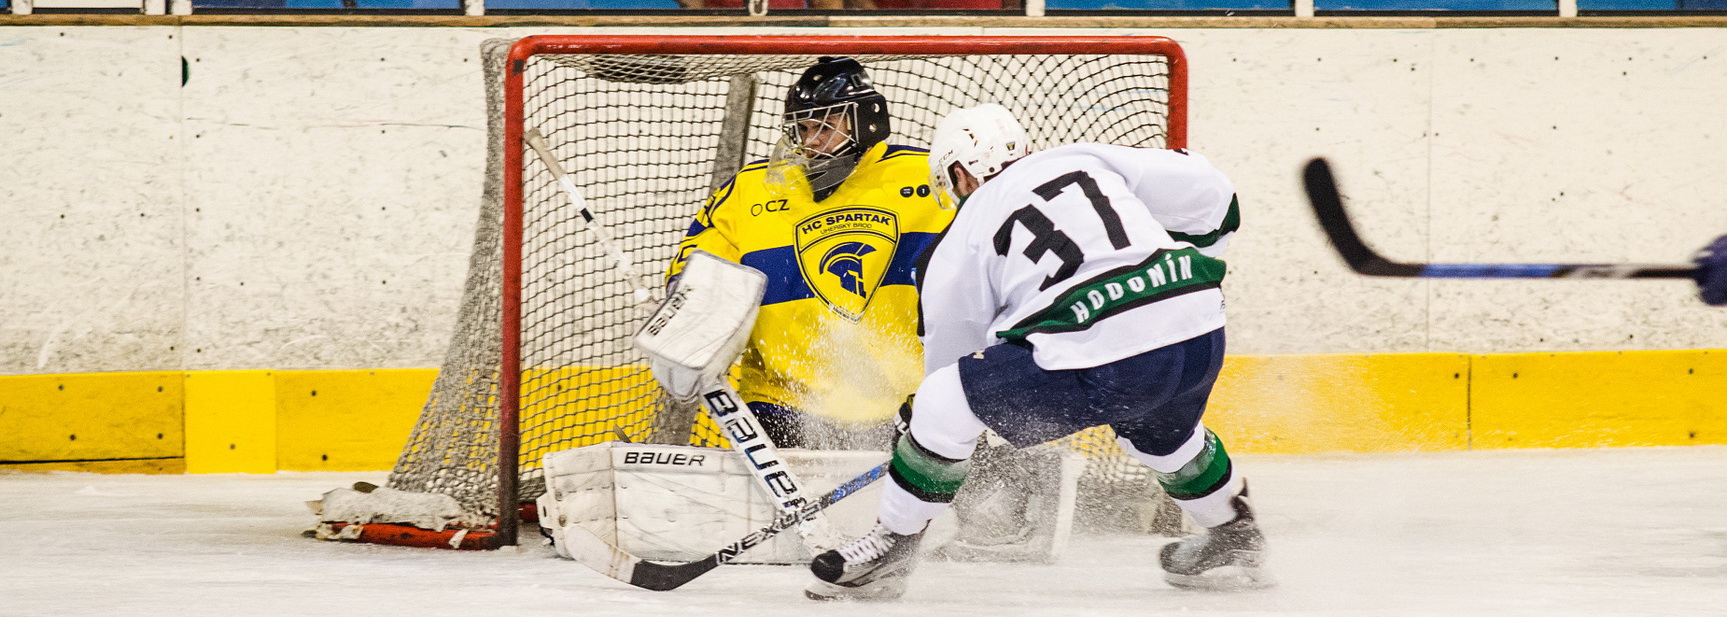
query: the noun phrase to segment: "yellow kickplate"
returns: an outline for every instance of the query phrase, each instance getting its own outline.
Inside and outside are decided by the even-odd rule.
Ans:
[[[1574,448],[1719,444],[1727,442],[1727,350],[1677,350],[1669,351],[1498,354],[1475,356],[1472,412],[1476,448]]]
[[[1203,422],[1220,436],[1231,453],[1298,454],[1333,452],[1395,452],[1466,450],[1469,446],[1468,402],[1469,357],[1461,354],[1420,353],[1412,354],[1335,354],[1256,356],[1229,356],[1215,388]]]
[[[186,468],[188,473],[272,473],[276,471],[276,428],[275,385],[272,371],[202,371],[185,373]]]
[[[370,471],[391,469],[404,447],[438,372],[434,369],[397,369],[385,370],[315,371],[277,371],[276,389],[279,467],[283,470],[306,471]]]
[[[80,472],[114,474],[182,474],[186,472],[184,458],[161,458],[154,459],[79,461],[20,463],[0,463],[0,474],[15,472],[28,473],[59,472]]]
[[[172,458],[183,456],[181,373],[174,372],[113,373],[0,376],[0,462],[74,461],[119,459]]]

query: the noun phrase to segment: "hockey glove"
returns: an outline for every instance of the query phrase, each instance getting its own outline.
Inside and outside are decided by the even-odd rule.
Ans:
[[[1694,261],[1698,267],[1696,276],[1701,300],[1707,304],[1716,306],[1727,305],[1727,236],[1721,236],[1696,254]]]

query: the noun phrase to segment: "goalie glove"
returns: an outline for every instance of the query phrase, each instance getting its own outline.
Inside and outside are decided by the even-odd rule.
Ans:
[[[727,261],[704,251],[697,250],[691,253],[674,289],[633,338],[635,346],[647,356],[654,376],[669,395],[681,401],[693,400],[703,385],[722,379],[742,350],[752,328],[765,288],[766,276],[753,268]]]

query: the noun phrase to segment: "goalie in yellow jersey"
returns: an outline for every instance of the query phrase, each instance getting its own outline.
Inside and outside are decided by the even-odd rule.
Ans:
[[[775,444],[785,447],[886,450],[892,440],[892,415],[923,378],[918,332],[917,293],[911,273],[919,257],[951,220],[952,212],[939,207],[930,192],[926,150],[889,144],[890,120],[886,99],[875,88],[862,65],[850,58],[821,58],[790,88],[785,103],[783,133],[772,158],[748,164],[710,197],[691,225],[667,276],[674,286],[690,251],[699,249],[761,271],[769,277],[758,318],[742,352],[739,391]]]

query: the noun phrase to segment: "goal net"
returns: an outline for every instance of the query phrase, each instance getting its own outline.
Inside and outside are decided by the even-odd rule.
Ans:
[[[491,124],[487,184],[463,301],[448,353],[424,410],[389,479],[393,489],[449,494],[470,509],[497,519],[501,543],[514,543],[517,507],[540,494],[538,464],[545,453],[612,440],[718,446],[725,442],[706,416],[667,405],[629,338],[641,317],[631,293],[637,282],[624,280],[548,171],[521,142],[524,131],[537,128],[583,193],[594,216],[605,223],[635,263],[651,273],[663,270],[704,199],[746,162],[767,158],[777,137],[785,91],[819,56],[850,56],[862,62],[889,103],[895,144],[925,147],[937,119],[954,109],[986,102],[1003,103],[1023,121],[1034,149],[1081,141],[1168,148],[1185,147],[1185,67],[1180,47],[1162,37],[1099,37],[535,36],[516,41],[489,41],[485,48]],[[1107,429],[1094,429],[1064,442],[1089,457],[1081,495],[1150,485],[1146,472],[1120,453]]]

